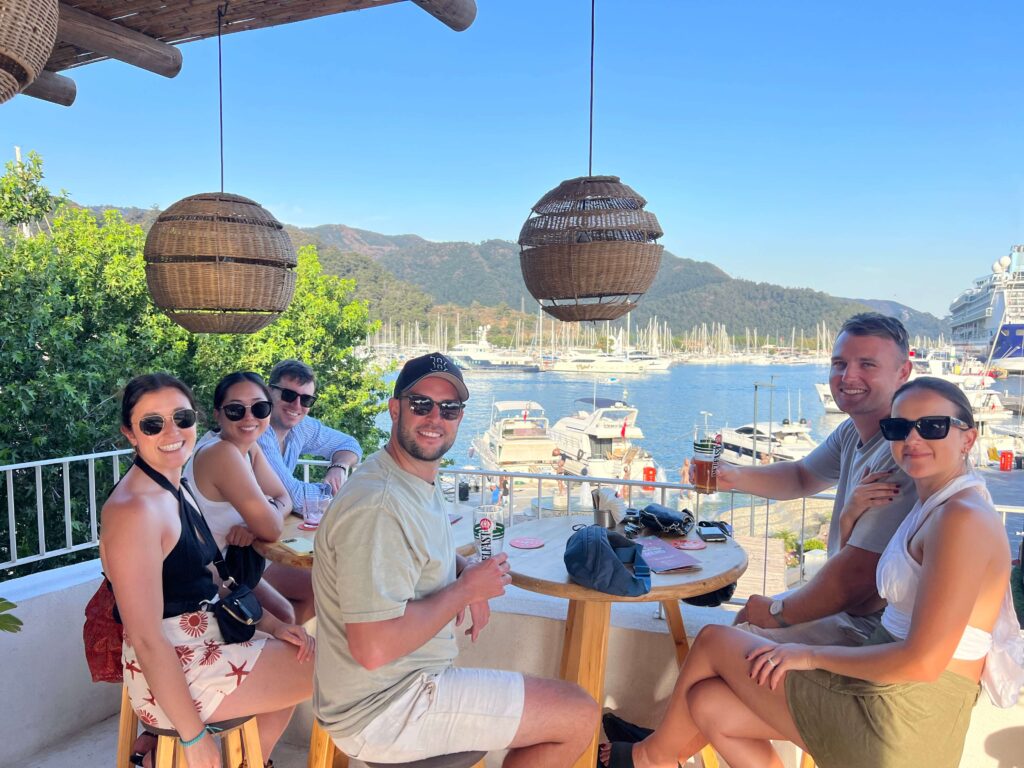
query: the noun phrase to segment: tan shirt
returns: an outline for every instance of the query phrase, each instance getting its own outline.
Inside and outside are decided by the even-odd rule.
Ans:
[[[408,602],[425,598],[456,580],[456,549],[441,489],[402,470],[383,449],[367,459],[345,483],[320,525],[315,539],[313,577],[318,628],[313,704],[315,713],[332,736],[345,737],[359,733],[423,672],[438,672],[450,666],[458,653],[452,620],[416,651],[370,672],[352,658],[347,641],[345,623],[379,622],[403,616]]]
[[[899,484],[900,492],[892,503],[866,511],[857,521],[847,543],[870,552],[881,553],[917,500],[916,490],[912,480],[895,464],[889,445],[878,431],[867,443],[862,444],[857,430],[852,420],[848,419],[834,429],[823,443],[802,460],[803,465],[818,477],[836,482],[836,493],[828,539],[828,556],[833,556],[839,551],[841,538],[839,524],[840,514],[850,496],[860,481],[866,469],[871,472],[895,469],[888,480]]]

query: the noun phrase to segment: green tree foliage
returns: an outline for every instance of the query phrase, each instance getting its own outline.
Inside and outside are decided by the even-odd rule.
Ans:
[[[41,184],[43,178],[42,159],[36,152],[29,152],[27,162],[10,161],[5,166],[6,172],[0,179],[0,221],[9,226],[22,226],[41,221],[53,210],[56,200]]]
[[[0,290],[6,301],[0,317],[0,391],[8,402],[7,418],[0,420],[0,464],[33,461],[128,447],[119,433],[119,391],[131,376],[158,369],[172,372],[194,387],[201,405],[210,410],[215,383],[222,375],[241,368],[267,374],[278,358],[301,358],[317,370],[319,394],[316,416],[358,438],[367,452],[376,449],[383,434],[373,425],[386,394],[381,377],[352,351],[372,329],[366,303],[351,300],[355,282],[322,274],[314,246],[300,250],[296,293],[291,306],[276,323],[254,335],[193,335],[173,323],[152,305],[145,281],[143,228],[126,222],[117,211],[107,211],[100,221],[90,212],[59,201],[51,223],[40,227],[53,199],[41,186],[42,164],[33,154],[27,164],[9,164],[0,189],[28,186],[0,201],[0,221],[13,225],[36,223],[36,235],[22,236],[17,229],[0,229]],[[60,467],[43,469],[45,540],[48,551],[66,546],[62,521],[65,501]],[[18,542],[24,554],[35,549],[38,538],[33,471],[15,471]],[[71,499],[74,543],[82,543],[90,532],[83,466],[73,471]],[[8,559],[5,523],[0,524],[0,560]],[[110,486],[109,471],[104,474],[98,490],[100,499]]]

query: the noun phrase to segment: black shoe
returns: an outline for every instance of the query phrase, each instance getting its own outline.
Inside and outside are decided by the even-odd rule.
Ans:
[[[620,742],[635,743],[641,741],[651,734],[653,730],[636,725],[625,720],[612,713],[608,712],[603,715],[602,720],[604,731],[609,741],[614,742]]]

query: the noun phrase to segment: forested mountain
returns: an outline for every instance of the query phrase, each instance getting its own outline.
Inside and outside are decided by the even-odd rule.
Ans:
[[[523,308],[528,314],[535,314],[537,304],[526,290],[520,273],[518,244],[496,238],[478,243],[428,241],[416,235],[391,236],[341,225],[323,225],[310,228],[286,227],[297,247],[309,243],[317,243],[324,271],[357,280],[356,298],[368,300],[372,317],[407,323],[426,320],[431,306],[440,305]],[[935,338],[949,329],[941,319],[892,301],[842,298],[805,288],[791,288],[734,278],[710,263],[681,258],[666,252],[656,280],[631,317],[635,327],[646,323],[653,315],[679,333],[703,324],[723,323],[733,335],[742,335],[745,328],[784,335],[795,329],[813,337],[816,326],[823,321],[834,331],[852,313],[872,309],[901,317],[911,334]],[[157,209],[119,208],[126,219],[148,228],[158,213]]]
[[[936,338],[943,329],[942,320],[894,302],[839,298],[809,289],[791,288],[733,278],[713,264],[678,257],[666,252],[656,280],[631,317],[634,325],[644,324],[652,316],[669,323],[675,331],[685,331],[704,323],[724,323],[732,334],[742,334],[745,328],[787,335],[793,328],[813,336],[816,325],[823,321],[834,330],[853,313],[873,309],[901,317],[912,334]],[[529,314],[537,305],[525,289],[520,272],[518,244],[503,240],[488,240],[477,244],[462,242],[430,242],[412,234],[392,237],[338,225],[329,225],[301,230],[307,236],[372,257],[391,274],[420,288],[440,304],[496,306],[503,303],[514,309],[524,307]]]

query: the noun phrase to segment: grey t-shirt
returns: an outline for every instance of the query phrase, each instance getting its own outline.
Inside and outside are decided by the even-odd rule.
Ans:
[[[345,484],[320,524],[315,540],[313,578],[318,627],[313,703],[315,713],[332,736],[345,737],[360,733],[371,721],[414,682],[420,672],[439,672],[451,665],[458,651],[451,621],[432,638],[411,653],[371,671],[354,661],[347,643],[346,624],[383,621],[403,616],[408,602],[423,599],[456,580],[456,553],[445,501],[439,488],[401,469],[384,449],[367,459]]]
[[[867,468],[872,472],[895,469],[889,480],[900,484],[900,492],[892,503],[869,510],[858,520],[847,543],[856,547],[880,554],[917,500],[916,491],[912,480],[896,465],[887,442],[878,431],[866,444],[861,444],[859,434],[852,419],[847,419],[832,431],[823,443],[802,460],[803,466],[819,477],[836,483],[836,493],[828,540],[828,556],[833,557],[840,549],[839,515]]]

